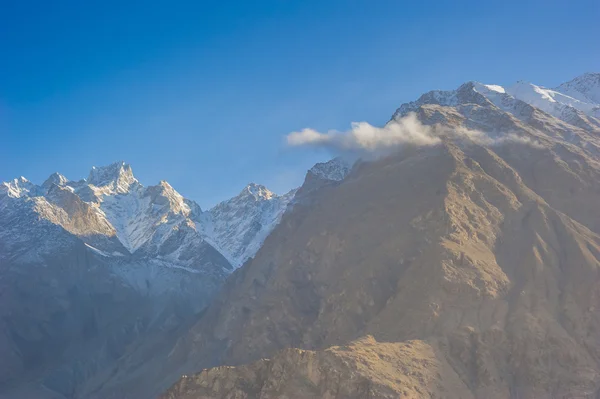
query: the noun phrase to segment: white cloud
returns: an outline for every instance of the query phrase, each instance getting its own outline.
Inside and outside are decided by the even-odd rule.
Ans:
[[[310,128],[306,128],[300,131],[290,133],[286,137],[287,145],[294,147],[315,147],[326,148],[339,153],[372,153],[379,154],[387,152],[403,145],[429,146],[441,143],[442,137],[457,139],[468,139],[478,144],[493,146],[511,142],[535,146],[540,144],[529,138],[510,133],[492,137],[483,132],[460,127],[453,129],[436,125],[431,126],[422,124],[414,112],[396,121],[392,121],[383,127],[375,127],[366,122],[352,122],[350,130],[344,131],[333,130],[323,133]]]
[[[435,135],[432,127],[423,125],[413,113],[397,121],[391,122],[381,128],[373,126],[366,122],[353,122],[350,130],[342,132],[334,130],[324,133],[308,128],[288,134],[286,138],[288,146],[310,146],[323,147],[343,151],[363,151],[373,152],[397,147],[401,145],[410,144],[422,146],[433,145],[440,142],[440,138]]]

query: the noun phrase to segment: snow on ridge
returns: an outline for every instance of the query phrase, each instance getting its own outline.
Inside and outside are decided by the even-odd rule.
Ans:
[[[37,200],[32,202],[33,210],[43,219],[63,227],[80,226],[82,221],[91,225],[96,221],[105,221],[122,247],[131,254],[143,250],[143,256],[157,256],[183,268],[191,264],[185,249],[203,245],[204,241],[212,246],[235,266],[239,266],[249,257],[254,255],[266,237],[278,222],[292,196],[288,195],[279,196],[262,185],[250,183],[235,197],[222,202],[210,211],[203,211],[198,204],[183,197],[167,181],[160,181],[158,185],[143,187],[134,176],[130,166],[123,161],[106,166],[92,168],[87,180],[71,181],[59,173],[54,173],[39,187],[22,178],[0,184],[0,195],[5,193],[7,197],[14,198],[35,196]],[[114,241],[87,242],[87,238],[81,236],[92,251],[104,257],[123,256],[121,252],[115,252]],[[50,201],[59,194],[56,190],[67,190],[83,202],[78,204],[65,197],[63,201]],[[76,222],[70,220],[72,207],[82,207],[88,214]],[[17,209],[18,204],[8,201],[1,206]],[[84,230],[70,229],[72,234],[77,235]],[[181,247],[173,249],[173,241]]]
[[[337,181],[341,181],[346,177],[350,170],[352,166],[350,162],[345,159],[341,157],[337,157],[329,161],[315,164],[308,172],[325,180]]]
[[[106,257],[110,257],[110,255],[105,252],[98,249],[86,243],[84,245],[95,253],[99,254],[101,256]]]
[[[63,186],[67,184],[69,181],[65,176],[57,172],[55,172],[46,179],[42,185],[44,188],[48,189],[54,184],[59,186]]]
[[[499,93],[504,93],[506,92],[504,88],[504,87],[497,85],[482,85],[487,89],[490,91],[493,91]]]
[[[275,194],[264,186],[259,184],[253,183],[249,183],[237,196],[249,196],[253,197],[257,201],[264,200],[268,200],[277,195]]]
[[[600,117],[600,110],[597,104],[589,103],[584,102],[557,91],[533,84],[521,81],[512,86],[507,89],[507,93],[511,95],[515,98],[525,102],[546,112],[554,116],[561,117],[565,106],[574,108],[590,116]]]
[[[1,187],[13,197],[28,195],[30,190],[40,196],[37,207],[42,217],[56,224],[66,225],[70,222],[68,213],[62,212],[64,204],[60,201],[51,206],[45,200],[54,189],[68,190],[83,201],[87,210],[97,215],[87,215],[107,222],[124,250],[132,254],[142,249],[148,256],[155,251],[161,251],[162,245],[171,238],[181,241],[179,245],[199,245],[203,241],[211,245],[235,267],[239,267],[249,258],[254,256],[266,238],[280,221],[289,204],[293,200],[297,189],[280,196],[259,183],[248,183],[237,196],[221,202],[205,212],[194,202],[183,197],[165,180],[154,186],[143,187],[134,177],[130,166],[123,161],[106,166],[93,168],[87,180],[71,181],[59,173],[52,174],[41,187],[35,186],[24,178],[5,183]],[[315,165],[310,171],[323,179],[338,181],[343,179],[350,169],[348,163],[340,158]],[[105,243],[87,243],[93,251],[105,257],[114,256],[124,256]],[[177,262],[177,255],[182,251],[178,249],[168,255],[178,264],[186,266],[185,262]]]
[[[223,254],[235,268],[239,267],[249,258],[254,256],[266,238],[280,221],[296,190],[291,191],[283,195],[278,195],[269,190],[264,186],[250,182],[237,196],[223,201],[201,215],[198,225],[202,230],[206,240]]]
[[[144,216],[142,210],[145,204],[137,191],[133,191],[122,195],[108,195],[104,197],[100,205],[100,209],[110,223],[115,229],[117,237],[124,247],[131,253],[135,252],[151,235],[152,222]]]
[[[553,90],[563,93],[583,102],[589,102],[600,106],[600,73],[594,72],[588,72],[558,86]]]
[[[124,193],[128,191],[131,185],[138,182],[134,176],[130,165],[122,161],[102,167],[93,166],[88,176],[87,183],[99,187],[109,187],[118,193]]]
[[[476,104],[485,106],[486,99],[504,111],[517,115],[520,108],[519,101],[532,106],[568,123],[575,123],[582,118],[592,117],[600,120],[600,104],[596,101],[600,99],[600,74],[586,74],[565,83],[554,89],[550,89],[524,81],[520,81],[511,86],[506,87],[493,84],[484,84],[477,82],[468,82],[462,85],[458,89],[448,91],[436,90],[423,94],[418,100],[402,104],[394,114],[392,119],[398,119],[426,104],[432,104],[452,107],[464,104]],[[598,124],[591,121],[592,125]]]
[[[201,220],[197,223],[205,234],[206,240],[214,246],[237,268],[256,254],[267,237],[279,223],[288,207],[292,202],[298,189],[294,189],[283,195],[275,194],[264,186],[256,183],[250,183],[236,196],[220,203],[202,214]],[[343,180],[351,169],[353,163],[342,157],[338,157],[331,160],[314,165],[308,172],[324,180],[337,181]]]
[[[22,176],[7,182],[2,182],[0,185],[0,192],[5,193],[9,197],[16,198],[20,198],[29,195],[29,193],[35,190],[36,186],[24,177]]]
[[[527,82],[523,81],[519,81],[512,86],[506,87],[494,85],[486,85],[479,83],[475,83],[474,89],[488,99],[497,106],[506,111],[511,112],[514,107],[514,100],[518,100],[537,108],[570,124],[574,114],[580,112],[588,116],[600,118],[600,107],[597,103],[583,101],[580,99],[559,91],[560,87],[556,89],[550,89]]]

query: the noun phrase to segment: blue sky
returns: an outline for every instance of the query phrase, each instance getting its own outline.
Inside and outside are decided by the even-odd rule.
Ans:
[[[600,4],[597,0],[531,1],[335,1],[161,1],[25,1],[3,2],[0,17],[0,181],[22,175],[39,184],[52,172],[59,171],[71,179],[85,178],[91,166],[125,160],[131,164],[135,174],[146,186],[166,179],[181,193],[206,207],[237,193],[248,182],[262,183],[279,194],[301,183],[306,169],[316,161],[328,159],[329,153],[285,148],[284,135],[308,126],[320,130],[347,129],[352,121],[367,121],[375,125],[385,123],[397,107],[431,89],[451,89],[468,80],[502,84],[525,80],[551,87],[587,71],[600,71]]]

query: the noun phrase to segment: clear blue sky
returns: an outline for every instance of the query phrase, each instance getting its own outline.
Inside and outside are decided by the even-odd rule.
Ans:
[[[329,154],[285,149],[283,135],[308,126],[321,130],[348,128],[352,120],[383,124],[398,106],[431,89],[452,89],[468,79],[507,85],[521,79],[551,87],[587,71],[600,71],[600,0],[443,1],[327,0],[282,1],[123,1],[12,1],[4,0],[0,11],[0,181],[22,175],[39,184],[52,172],[59,171],[72,180],[86,177],[90,167],[124,159],[132,165],[135,174],[146,186],[165,179],[184,195],[196,200],[205,207],[237,193],[247,182],[259,182],[280,193],[301,183],[305,170],[318,160],[325,160]]]

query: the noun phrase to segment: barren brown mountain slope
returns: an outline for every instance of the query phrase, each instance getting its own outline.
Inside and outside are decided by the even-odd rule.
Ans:
[[[232,367],[223,366],[207,370],[196,376],[183,378],[165,397],[169,399],[189,399],[223,397],[234,398],[260,397],[265,398],[293,398],[301,394],[303,398],[369,398],[378,397],[397,398],[399,393],[404,397],[418,398],[425,395],[443,397],[451,392],[465,398],[473,397],[466,385],[456,375],[449,364],[437,356],[436,349],[423,341],[408,341],[404,343],[378,343],[368,336],[348,345],[315,352],[298,349],[288,349],[279,353],[272,359],[262,359],[250,366]]]
[[[274,355],[272,363],[262,361],[237,371],[218,368],[184,381],[186,387],[199,385],[208,388],[204,396],[169,393],[170,397],[315,397],[347,385],[342,377],[337,388],[321,388],[321,382],[305,377],[308,368],[290,358],[293,377],[279,378],[271,374],[238,384],[236,373],[283,362],[289,353],[276,354],[278,350],[290,347],[317,350],[349,342],[369,333],[380,345],[389,341],[405,346],[409,340],[420,340],[417,354],[443,366],[449,377],[436,380],[437,391],[425,376],[410,384],[400,380],[419,371],[421,360],[407,361],[402,353],[390,353],[391,361],[404,364],[397,374],[363,373],[361,378],[387,387],[388,395],[373,387],[372,396],[464,397],[465,388],[475,397],[594,397],[600,385],[600,343],[598,339],[600,296],[600,236],[553,207],[525,185],[518,173],[490,148],[463,142],[461,146],[449,143],[426,149],[412,149],[376,162],[360,164],[342,184],[320,189],[309,206],[297,205],[265,243],[253,261],[237,272],[217,301],[187,339],[181,341],[172,356],[173,363],[186,362],[191,370],[215,363],[239,364]],[[501,151],[516,154],[525,143],[504,143]],[[301,379],[305,390],[287,385]],[[331,351],[310,356],[330,357]],[[361,394],[340,397],[366,397]],[[360,358],[359,348],[353,356]]]
[[[343,182],[320,184],[308,180],[298,193],[297,201],[257,254],[228,280],[222,292],[200,321],[170,354],[167,369],[179,374],[222,365],[183,378],[162,396],[169,399],[222,398],[424,398],[600,398],[600,168],[598,123],[572,125],[520,101],[510,103],[511,111],[497,107],[466,84],[459,88],[449,107],[434,95],[400,108],[394,119],[413,111],[425,125],[437,125],[442,144],[422,148],[408,147],[377,161],[358,163]]]

